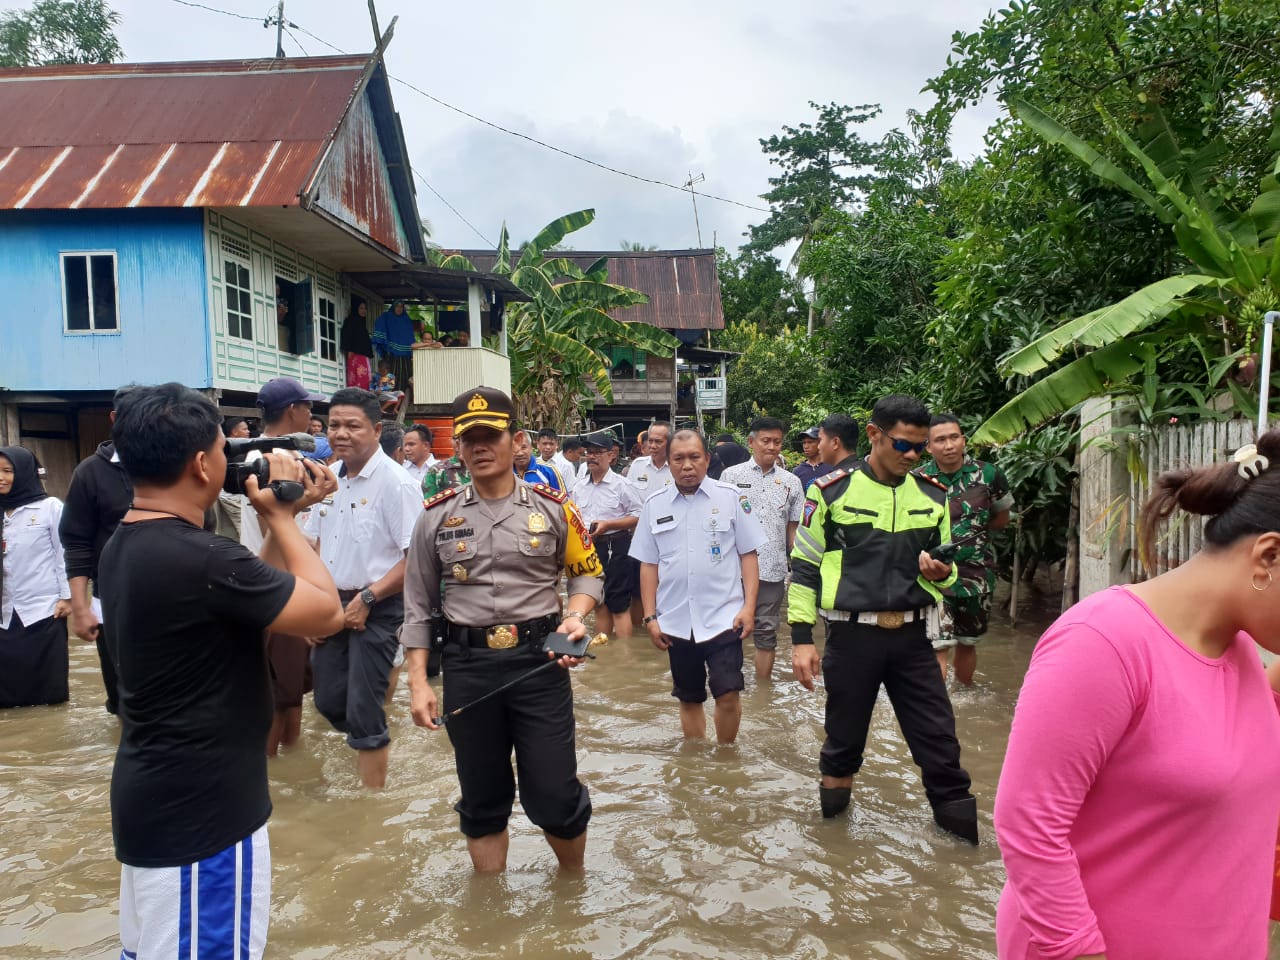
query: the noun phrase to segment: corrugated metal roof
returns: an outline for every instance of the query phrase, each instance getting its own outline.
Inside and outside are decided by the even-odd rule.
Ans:
[[[584,269],[601,257],[608,257],[608,281],[638,290],[649,296],[649,302],[617,312],[616,317],[631,322],[641,322],[665,329],[695,330],[724,329],[725,325],[714,249],[650,251],[557,251],[550,255],[568,258]],[[464,251],[460,253],[483,271],[490,271],[496,261],[495,251]]]
[[[365,56],[321,58],[0,69],[0,209],[294,206],[344,115],[369,61]]]

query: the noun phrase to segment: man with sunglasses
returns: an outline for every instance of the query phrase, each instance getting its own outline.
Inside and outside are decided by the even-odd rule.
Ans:
[[[795,677],[810,691],[819,672],[826,674],[825,740],[820,753],[822,816],[835,817],[850,805],[852,780],[862,763],[868,731],[879,688],[883,684],[921,776],[936,822],[944,829],[974,844],[978,843],[976,803],[970,791],[970,778],[961,766],[953,712],[926,630],[926,617],[957,578],[956,566],[930,558],[928,550],[952,539],[945,489],[931,479],[912,474],[929,441],[930,413],[920,401],[898,393],[878,400],[866,429],[872,450],[862,463],[847,457],[840,467],[810,485],[792,555],[792,581],[788,599]],[[828,638],[821,662],[813,644],[813,627],[819,614],[827,622]]]

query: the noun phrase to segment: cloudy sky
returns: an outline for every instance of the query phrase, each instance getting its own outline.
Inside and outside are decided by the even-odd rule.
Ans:
[[[815,116],[807,102],[881,103],[885,113],[868,135],[904,124],[906,110],[930,105],[920,87],[944,64],[953,31],[976,29],[991,7],[990,0],[794,0],[651,0],[628,4],[607,0],[488,0],[479,4],[413,0],[377,0],[382,27],[399,16],[387,58],[390,73],[461,109],[609,166],[672,184],[705,175],[697,189],[757,206],[772,171],[757,141]],[[504,219],[515,243],[530,237],[546,222],[572,210],[595,207],[596,223],[569,238],[575,249],[616,249],[623,240],[672,248],[694,247],[699,241],[689,194],[625,179],[484,126],[393,82],[393,92],[415,169],[461,214],[461,219],[419,181],[419,210],[433,225],[435,239],[446,247],[479,247],[495,240]],[[273,55],[275,34],[260,22],[276,8],[269,0],[200,0],[239,18],[165,0],[108,0],[122,17],[116,33],[130,61],[242,58]],[[286,0],[285,19],[300,27],[284,38],[286,55],[368,51],[373,41],[366,0]],[[702,245],[738,246],[748,225],[764,218],[761,212],[698,198]],[[978,108],[958,118],[953,147],[961,157],[976,154],[993,110]]]

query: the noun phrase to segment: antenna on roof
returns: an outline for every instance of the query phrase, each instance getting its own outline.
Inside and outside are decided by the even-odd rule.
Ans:
[[[690,171],[689,178],[683,186],[689,190],[693,204],[693,209],[695,220],[695,226],[697,233],[698,248],[702,249],[702,244],[700,231],[700,227],[696,205],[696,193],[693,189],[694,185],[705,181],[705,174],[701,173],[695,178]]]
[[[368,0],[368,4],[375,44],[375,48],[381,45],[382,35],[379,25],[375,4],[375,0]]]

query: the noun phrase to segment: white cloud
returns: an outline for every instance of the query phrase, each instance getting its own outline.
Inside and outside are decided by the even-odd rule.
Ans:
[[[677,184],[691,172],[707,176],[700,189],[756,205],[772,171],[757,141],[814,115],[807,102],[883,103],[884,116],[866,129],[869,137],[904,124],[907,108],[927,109],[929,97],[919,92],[929,76],[942,68],[954,30],[973,30],[989,10],[989,0],[912,0],[781,4],[767,0],[652,0],[639,6],[581,0],[548,0],[539,4],[497,0],[482,6],[379,3],[382,28],[400,13],[387,59],[390,72],[461,108],[603,163]],[[621,239],[678,248],[697,243],[689,194],[626,180],[482,126],[395,84],[393,91],[414,164],[461,213],[492,240],[504,218],[517,242],[560,214],[592,205],[597,222],[570,239],[574,247],[613,249]],[[163,0],[115,0],[122,19],[117,32],[129,60],[180,60],[261,57],[274,54],[275,29]],[[348,52],[368,51],[374,42],[363,0],[287,0],[286,19]],[[765,215],[703,198],[697,204],[704,244],[737,245],[747,225]],[[419,205],[444,246],[473,247],[482,241],[419,184]],[[966,112],[956,125],[954,149],[963,157],[978,153],[991,109]],[[246,16],[266,18],[276,7],[261,0],[202,0]],[[297,29],[294,34],[311,55],[333,52]],[[292,39],[285,37],[286,53],[300,55]]]

